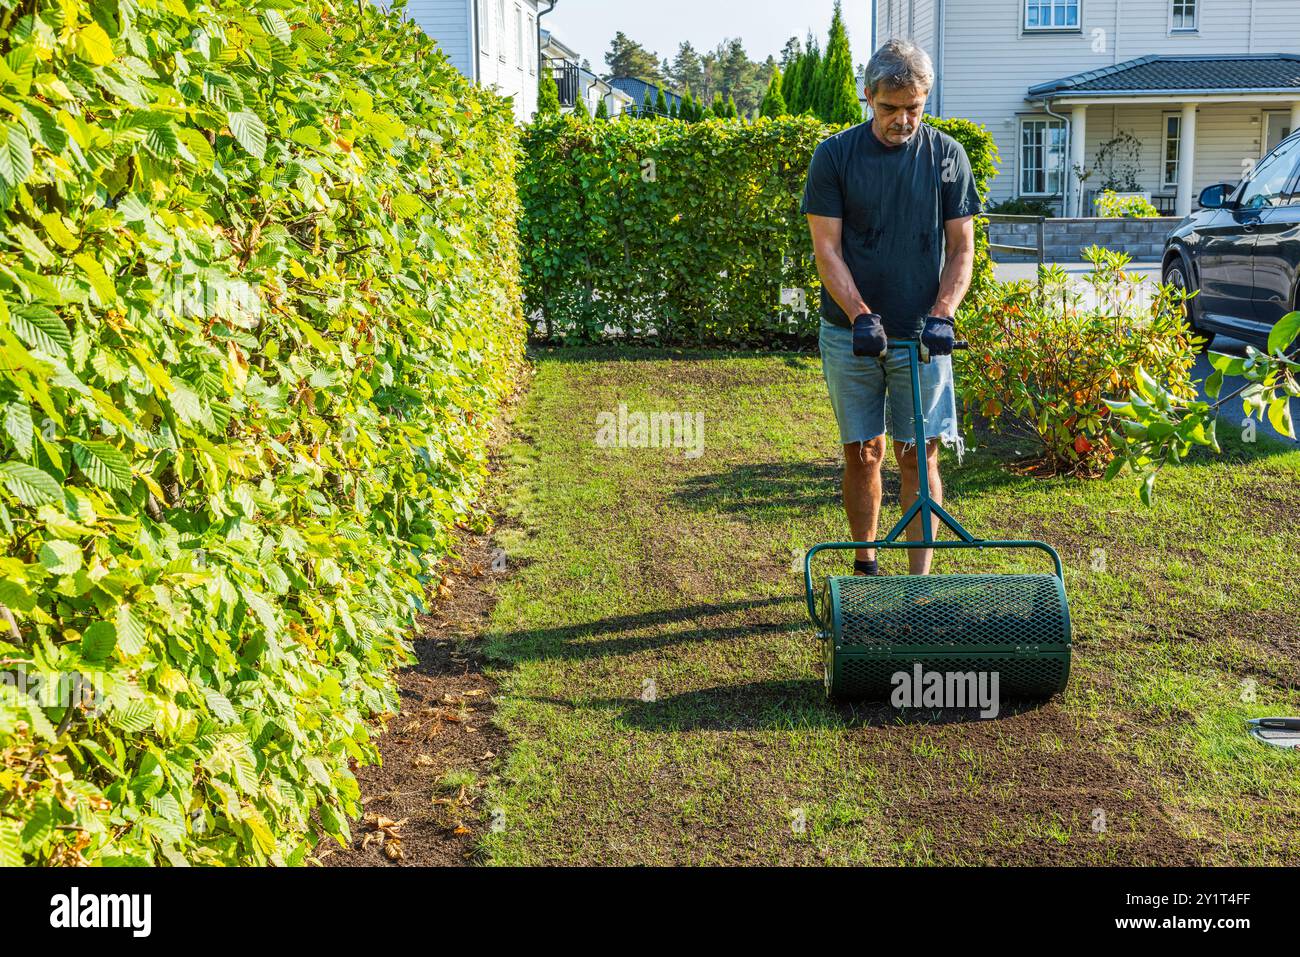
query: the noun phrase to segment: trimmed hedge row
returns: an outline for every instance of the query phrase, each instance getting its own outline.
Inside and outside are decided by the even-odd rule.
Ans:
[[[360,805],[348,760],[373,761],[369,719],[399,706],[389,669],[410,657],[406,639],[434,561],[448,552],[450,527],[469,518],[485,469],[485,432],[519,365],[525,328],[519,302],[515,129],[508,103],[465,82],[416,26],[370,5],[319,0],[34,0],[0,0],[0,221],[0,541],[0,863],[301,863],[318,825],[342,841]],[[33,693],[76,674],[89,683],[62,701]]]
[[[798,212],[808,165],[818,142],[842,128],[807,117],[730,121],[595,122],[564,116],[538,119],[524,135],[525,162],[520,178],[524,283],[527,309],[541,338],[575,344],[613,338],[667,344],[713,344],[784,348],[816,340],[820,288],[805,218]],[[926,119],[964,144],[983,197],[995,171],[996,147],[986,130],[966,120]],[[977,287],[992,279],[985,234],[978,229]]]

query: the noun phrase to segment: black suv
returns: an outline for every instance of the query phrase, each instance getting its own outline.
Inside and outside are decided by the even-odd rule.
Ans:
[[[1284,315],[1300,307],[1300,130],[1284,139],[1238,183],[1209,186],[1199,195],[1200,208],[1181,222],[1167,237],[1163,259],[1163,282],[1199,292],[1188,304],[1190,324],[1203,336],[1211,340],[1216,332],[1263,347],[1274,324]]]

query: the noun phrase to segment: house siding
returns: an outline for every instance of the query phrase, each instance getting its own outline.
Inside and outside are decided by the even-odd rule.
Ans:
[[[478,80],[483,86],[496,88],[502,95],[513,98],[516,117],[521,122],[528,121],[537,110],[538,78],[535,67],[539,34],[537,20],[538,0],[506,0],[503,10],[497,0],[410,0],[406,14],[435,40],[454,66],[467,77],[475,78],[475,57],[478,62]],[[514,15],[517,6],[524,20],[525,39],[522,60],[517,45]],[[480,27],[483,37],[475,38],[474,25],[476,3],[484,13]],[[529,16],[533,30],[528,33]]]
[[[446,54],[453,65],[466,76],[472,77],[471,44],[472,26],[468,15],[470,11],[470,0],[408,0],[407,17],[422,28]]]
[[[1032,85],[1151,54],[1223,54],[1300,52],[1300,21],[1295,0],[1253,0],[1253,29],[1251,17],[1252,0],[1203,0],[1197,33],[1170,32],[1169,0],[1082,0],[1079,31],[1029,35],[1022,31],[1024,0],[946,0],[943,64],[943,114],[979,122],[991,131],[1001,153],[1000,174],[991,184],[992,201],[999,201],[1017,194],[1019,115],[1044,115],[1041,106],[1024,98]],[[1240,104],[1205,104],[1199,111],[1193,188],[1240,178],[1244,160],[1260,156],[1263,106],[1249,102]],[[1143,140],[1142,170],[1143,186],[1157,192],[1163,142],[1160,117],[1178,106],[1115,107],[1098,104],[1088,106],[1086,159],[1091,162],[1099,145],[1121,129],[1132,131]],[[891,35],[908,36],[935,56],[937,43],[934,21],[935,0],[876,0],[881,40]]]

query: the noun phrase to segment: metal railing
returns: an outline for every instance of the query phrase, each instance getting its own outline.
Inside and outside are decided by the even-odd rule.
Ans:
[[[578,65],[571,61],[559,58],[549,58],[544,61],[544,68],[549,69],[558,89],[560,105],[564,107],[574,107],[579,99],[580,91],[580,75]]]

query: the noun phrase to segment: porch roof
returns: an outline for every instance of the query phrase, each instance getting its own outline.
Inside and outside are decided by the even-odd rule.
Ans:
[[[1150,55],[1032,86],[1027,93],[1033,99],[1065,97],[1128,98],[1139,96],[1169,97],[1256,94],[1272,95],[1289,94],[1300,99],[1300,54],[1275,53],[1252,55]]]

